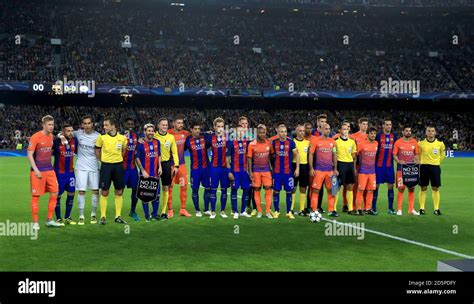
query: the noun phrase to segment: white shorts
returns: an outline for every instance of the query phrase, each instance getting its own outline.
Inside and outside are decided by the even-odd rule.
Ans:
[[[98,190],[99,188],[99,171],[93,171],[75,170],[76,184],[76,191],[85,191],[88,189],[94,190]]]

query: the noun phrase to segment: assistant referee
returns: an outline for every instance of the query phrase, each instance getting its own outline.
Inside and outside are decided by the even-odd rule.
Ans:
[[[123,156],[126,150],[127,141],[126,137],[118,133],[116,129],[116,122],[114,118],[110,117],[106,117],[103,123],[103,127],[105,134],[98,136],[96,143],[96,157],[101,160],[100,177],[100,186],[101,192],[100,203],[101,215],[100,224],[105,226],[106,220],[107,199],[111,182],[113,182],[115,190],[115,223],[127,224],[121,217],[123,201],[122,193],[125,186],[124,179],[124,173],[122,164],[123,160]]]
[[[427,126],[425,132],[426,138],[418,143],[420,158],[420,182],[421,190],[419,193],[420,210],[419,211],[420,215],[425,214],[425,204],[428,184],[431,184],[432,192],[432,197],[434,205],[434,215],[441,215],[441,212],[439,208],[440,202],[440,198],[439,187],[441,187],[441,170],[440,165],[445,157],[445,147],[444,143],[436,139],[436,130],[434,126]]]
[[[343,211],[352,214],[353,208],[353,185],[355,182],[355,163],[357,151],[357,146],[355,140],[349,138],[349,125],[346,123],[342,123],[340,130],[340,136],[335,139],[336,143],[337,163],[337,169],[339,173],[338,178],[340,186],[344,185],[345,193],[347,202],[351,202],[346,206],[344,206]],[[336,210],[337,203],[341,187],[340,187],[335,199],[334,210]]]

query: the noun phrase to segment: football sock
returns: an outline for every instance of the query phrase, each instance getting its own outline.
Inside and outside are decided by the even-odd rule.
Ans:
[[[293,204],[292,200],[293,198],[293,194],[291,192],[287,192],[286,195],[287,213],[289,213],[292,209]]]
[[[66,198],[66,212],[65,217],[66,219],[71,217],[71,212],[73,207],[74,195],[68,195]],[[59,203],[59,198],[58,200],[58,205]]]
[[[99,198],[99,195],[95,194],[92,193],[92,197],[91,195],[92,201],[92,209],[91,214],[96,215]],[[83,207],[84,209],[85,201],[85,197],[83,197]],[[82,216],[84,215],[83,213]]]
[[[158,216],[159,204],[159,198],[156,199],[158,200],[153,201],[152,204],[152,217],[156,217]]]
[[[83,218],[84,216],[85,199],[85,195],[78,194],[78,204],[79,216]],[[94,210],[94,205],[93,208]]]
[[[378,192],[379,189],[377,187],[373,194],[372,205],[372,210],[377,210],[377,206]]]
[[[56,205],[55,210],[56,219],[60,219],[61,217],[61,209],[60,202],[61,198],[62,197],[58,196]]]
[[[388,192],[388,206],[390,210],[393,210],[394,195],[394,191],[393,189],[389,189]]]
[[[220,196],[221,204],[221,211],[224,211],[226,207],[227,201],[227,188],[223,188],[222,190],[221,188],[221,198]]]
[[[217,192],[217,189],[211,189],[210,194],[210,203],[212,212],[215,212],[216,208],[217,194],[216,196]]]
[[[339,198],[339,193],[341,192],[340,188],[334,197],[334,211],[338,210],[337,209],[337,206]]]
[[[346,193],[346,201],[349,202],[353,202],[353,191],[351,190],[347,190]],[[348,208],[349,211],[353,211],[353,204],[351,203],[349,203],[347,204]],[[374,208],[373,210],[375,210]],[[373,200],[372,201],[373,203]]]
[[[348,205],[347,201],[348,203],[347,196],[347,190],[345,186],[343,188],[343,194],[342,192],[343,200],[343,206],[347,206]]]
[[[147,202],[142,202],[143,209],[145,218],[148,219],[150,215],[149,214],[149,203]]]
[[[292,201],[291,210],[294,210],[295,201],[296,193],[292,193]]]
[[[420,191],[419,194],[419,199],[420,209],[425,209],[425,205],[427,193],[426,189],[425,191]]]
[[[356,206],[357,210],[361,210],[362,209],[363,193],[364,192],[358,191],[357,190],[356,199]]]
[[[245,211],[247,204],[246,202],[250,199],[249,198],[250,189],[243,189],[243,191],[241,200],[241,213],[245,212]],[[235,210],[236,212],[239,210]]]
[[[278,212],[280,211],[279,207],[280,193],[276,191],[274,191],[273,194],[273,199],[274,209],[277,213]]]
[[[203,197],[204,203],[204,211],[208,211],[209,209],[211,189],[209,188],[205,188]]]
[[[162,200],[163,202],[162,209],[161,213],[163,214],[166,213],[167,209],[167,205],[169,194],[169,192],[167,191],[163,191],[163,200]]]
[[[180,197],[181,205],[181,209],[185,209],[186,208],[187,194],[187,186],[180,186]]]
[[[440,194],[439,190],[437,191],[432,191],[432,197],[434,205],[434,209],[437,210],[439,209],[440,201]]]
[[[117,217],[121,216],[122,207],[123,203],[123,196],[118,196],[116,195],[114,199],[115,201],[115,217]]]
[[[237,199],[237,189],[232,188],[231,191],[231,200],[232,212],[238,212]],[[244,203],[243,197],[242,195],[242,200]]]
[[[131,213],[136,213],[136,207],[138,202],[138,198],[136,196],[136,189],[133,189],[132,187],[131,202]]]
[[[48,219],[52,219],[55,209],[57,201],[57,194],[50,194],[50,196],[48,204]]]
[[[100,205],[101,217],[106,217],[107,201],[107,197],[101,196],[100,197]]]
[[[365,209],[367,210],[371,210],[372,208],[373,195],[373,191],[367,191],[365,205]]]
[[[312,211],[316,211],[317,210],[317,206],[318,202],[319,193],[315,192],[317,191],[312,191],[311,202],[311,207]]]
[[[397,191],[397,210],[402,210],[403,195],[404,193],[400,191]]]
[[[306,201],[306,197],[307,199],[306,193],[301,193],[300,191],[299,200],[300,198],[299,205],[300,212],[304,210],[305,209]]]
[[[31,196],[31,205],[33,221],[36,222],[38,222],[38,218],[39,204],[39,196]]]
[[[257,210],[261,213],[262,211],[261,200],[260,189],[256,190],[255,188],[254,190],[254,198],[256,205]]]
[[[192,189],[192,200],[196,211],[200,211],[199,204],[199,202],[198,189]]]
[[[265,195],[266,211],[268,214],[271,210],[272,202],[272,190],[270,189],[265,189]]]
[[[409,191],[408,194],[408,203],[409,201],[408,212],[411,213],[414,209],[415,193],[414,191]]]
[[[167,202],[168,210],[172,210],[172,202],[173,190],[173,186],[172,184],[169,188],[168,194],[168,198]]]
[[[334,210],[334,203],[335,199],[330,190],[326,191],[329,193],[327,193],[328,199],[328,208],[329,212],[333,212]]]

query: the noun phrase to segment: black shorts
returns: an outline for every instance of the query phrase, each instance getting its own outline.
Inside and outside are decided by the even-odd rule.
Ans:
[[[105,190],[109,190],[110,186],[112,181],[113,182],[115,190],[121,190],[125,188],[124,176],[124,172],[122,163],[102,163],[100,170],[100,189]]]
[[[441,187],[441,170],[440,166],[436,165],[422,164],[420,166],[420,180],[419,184],[421,187],[425,187],[431,184],[431,187]]]
[[[295,190],[298,185],[301,187],[308,187],[309,185],[309,165],[307,164],[300,164],[299,169],[299,176],[294,178],[294,186]],[[296,164],[293,164],[292,169],[292,174],[294,177],[294,172],[296,168]]]
[[[352,162],[338,162],[337,165],[337,169],[339,173],[338,179],[340,185],[350,184],[354,184],[355,182],[355,178],[354,163]]]
[[[171,161],[169,160],[167,161],[161,162],[162,168],[162,174],[161,176],[162,186],[170,186],[172,182],[172,170]]]

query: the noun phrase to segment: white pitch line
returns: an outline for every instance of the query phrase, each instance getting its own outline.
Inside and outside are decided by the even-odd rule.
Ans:
[[[453,251],[438,247],[430,245],[416,241],[411,240],[396,236],[381,232],[365,228],[358,227],[349,223],[339,222],[335,220],[325,219],[327,218],[322,217],[323,220],[328,222],[332,222],[341,225],[346,226],[378,235],[397,240],[403,242],[411,244],[430,249],[438,251],[456,256],[468,259],[474,259],[474,257]]]
[[[411,240],[396,236],[370,229],[358,227],[348,223],[340,222],[322,217],[322,220],[335,223],[340,225],[347,226],[360,230],[362,230],[374,234],[392,239],[411,244],[441,252],[449,254],[467,259],[474,259],[474,256],[471,256],[460,253],[442,248],[427,244],[416,241]],[[239,194],[237,198],[242,198]],[[221,190],[216,191],[221,193]]]

